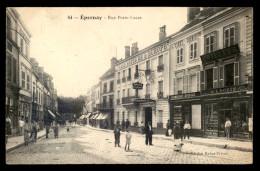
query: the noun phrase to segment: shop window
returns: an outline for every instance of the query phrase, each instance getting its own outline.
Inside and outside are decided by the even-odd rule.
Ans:
[[[234,65],[233,63],[231,64],[225,65],[225,79],[224,77],[225,82],[225,86],[233,86],[234,84]]]
[[[205,107],[205,128],[206,130],[216,132],[218,129],[218,119],[217,104],[215,103],[211,104],[206,104]]]
[[[158,110],[158,112],[157,123],[162,123],[163,110]]]
[[[207,69],[206,72],[206,89],[212,89],[213,87],[213,69]]]
[[[233,105],[232,126],[233,124],[232,129],[233,133],[237,133],[248,132],[249,113],[248,110],[248,102],[244,101],[240,102],[234,102]]]

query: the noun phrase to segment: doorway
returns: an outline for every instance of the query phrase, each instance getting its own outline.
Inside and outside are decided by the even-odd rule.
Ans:
[[[219,110],[219,136],[225,136],[224,130],[225,132],[225,126],[226,118],[230,118],[228,119],[232,120],[231,115],[231,111],[233,110],[229,109],[224,109],[226,110]]]
[[[151,126],[152,124],[152,108],[150,107],[146,107],[145,110],[145,125],[149,124],[147,123],[150,122],[151,122]]]

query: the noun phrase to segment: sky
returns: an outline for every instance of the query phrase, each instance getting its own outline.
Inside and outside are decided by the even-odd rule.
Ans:
[[[30,57],[37,60],[40,66],[44,67],[44,71],[52,75],[55,88],[59,96],[74,97],[81,95],[86,95],[88,90],[94,85],[98,83],[100,78],[110,67],[110,61],[112,57],[117,57],[117,59],[124,59],[125,55],[125,46],[131,46],[133,43],[138,42],[138,48],[141,50],[159,40],[159,28],[166,24],[166,32],[167,36],[179,31],[187,22],[187,7],[92,7],[61,7],[18,7],[17,10],[22,20],[28,29],[32,36],[30,46]],[[119,19],[118,16],[123,17],[134,17],[140,19]],[[97,19],[82,19],[85,17],[93,17],[102,17],[101,20]],[[116,17],[116,19],[109,19],[109,17]]]

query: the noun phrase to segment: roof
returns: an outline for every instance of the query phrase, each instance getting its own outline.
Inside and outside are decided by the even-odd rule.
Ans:
[[[115,67],[111,68],[104,73],[100,78],[100,79],[104,79],[108,78],[113,77],[115,72],[115,68],[113,68]]]
[[[227,8],[225,7],[221,7],[215,8],[214,6],[214,11],[212,8],[208,8],[201,11],[195,18],[195,19],[192,20],[181,29],[180,30],[179,32],[181,32],[190,28],[203,21],[207,18],[214,15],[215,14]]]

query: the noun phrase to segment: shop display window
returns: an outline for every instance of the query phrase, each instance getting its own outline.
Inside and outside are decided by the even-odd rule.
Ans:
[[[206,104],[205,107],[205,112],[206,110],[205,115],[206,113],[205,118],[205,126],[206,130],[217,131],[218,129],[218,119],[217,104],[215,103],[211,103],[213,104]]]
[[[248,120],[249,116],[248,111],[248,102],[244,101],[240,101],[238,102],[234,102],[233,105],[233,110],[232,125],[232,129],[233,133],[241,133],[248,132]]]

